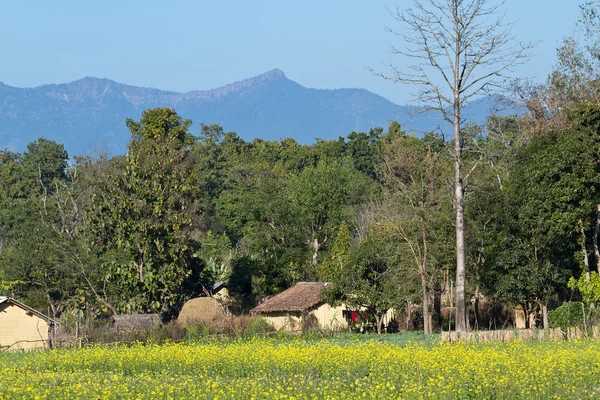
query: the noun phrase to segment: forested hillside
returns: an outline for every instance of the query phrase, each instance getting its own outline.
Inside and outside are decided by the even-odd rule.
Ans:
[[[8,148],[14,151],[23,151],[27,144],[40,136],[62,143],[68,151],[74,154],[97,155],[104,152],[112,155],[125,154],[129,137],[124,121],[128,118],[137,118],[144,109],[159,107],[175,108],[182,117],[192,119],[194,124],[190,131],[198,135],[201,123],[217,123],[237,133],[246,140],[257,138],[268,140],[292,138],[302,144],[313,143],[315,138],[334,139],[354,131],[368,130],[375,126],[386,125],[392,120],[398,120],[415,130],[424,131],[434,129],[439,123],[433,114],[426,117],[413,115],[415,107],[397,105],[380,96],[363,89],[344,89],[328,90],[307,88],[287,78],[281,70],[272,70],[261,75],[211,90],[180,93],[127,85],[107,79],[87,78],[64,84],[45,85],[34,88],[17,88],[0,83],[0,148]],[[482,99],[470,106],[470,119],[481,124],[494,108],[492,99]]]
[[[146,108],[163,107],[175,108],[182,117],[192,119],[195,124],[193,131],[198,135],[200,123],[219,123],[238,133],[248,140],[259,138],[270,140],[291,137],[302,143],[313,142],[315,138],[335,138],[354,130],[365,130],[397,118],[408,118],[403,107],[396,105],[382,97],[363,89],[324,90],[307,88],[287,78],[281,70],[273,70],[258,76],[211,90],[179,93],[126,85],[106,79],[86,78],[70,83],[23,89],[0,84],[0,124],[4,127],[0,133],[0,146],[19,151],[25,149],[26,143],[42,136],[63,143],[68,150],[77,154],[97,154],[101,152],[124,155],[129,139],[125,119],[138,117]]]

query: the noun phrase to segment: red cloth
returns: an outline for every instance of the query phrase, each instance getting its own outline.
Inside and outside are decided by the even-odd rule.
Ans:
[[[351,322],[353,322],[353,323],[358,321],[358,312],[356,311],[351,311]]]

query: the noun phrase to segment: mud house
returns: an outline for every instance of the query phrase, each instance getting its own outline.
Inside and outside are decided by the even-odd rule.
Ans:
[[[220,282],[215,282],[212,287],[211,292],[211,296],[220,301],[229,301],[230,299],[229,291],[227,286],[227,282],[219,281]]]
[[[301,282],[267,300],[249,312],[253,315],[262,316],[275,328],[290,331],[300,331],[307,327],[317,327],[321,329],[330,329],[335,330],[348,327],[348,323],[343,314],[346,309],[344,306],[334,307],[320,300],[322,291],[329,284],[321,282]]]
[[[22,350],[45,349],[51,347],[51,331],[53,327],[58,325],[55,321],[32,308],[12,298],[0,296],[0,349]]]

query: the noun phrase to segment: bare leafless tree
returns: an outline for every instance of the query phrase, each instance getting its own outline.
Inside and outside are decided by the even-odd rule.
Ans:
[[[516,41],[511,31],[511,24],[504,23],[501,11],[502,1],[494,5],[490,0],[414,0],[412,7],[403,11],[398,7],[391,11],[392,16],[405,27],[405,31],[387,30],[401,38],[405,48],[391,46],[391,52],[412,59],[414,63],[403,68],[392,66],[392,75],[377,74],[396,83],[419,85],[420,90],[415,94],[422,105],[422,111],[437,111],[443,119],[453,126],[454,138],[454,203],[456,214],[456,331],[469,331],[466,306],[466,279],[465,256],[464,211],[463,141],[461,130],[464,121],[461,112],[466,102],[478,95],[488,94],[501,89],[511,68],[528,60],[533,44]]]

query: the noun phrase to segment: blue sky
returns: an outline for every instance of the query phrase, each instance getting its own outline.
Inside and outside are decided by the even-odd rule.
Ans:
[[[374,76],[364,69],[368,66],[385,71],[385,62],[402,66],[407,61],[389,54],[389,44],[397,39],[385,31],[385,27],[398,28],[385,7],[407,7],[412,1],[358,0],[306,0],[300,1],[264,0],[182,1],[127,1],[22,0],[4,3],[0,19],[0,55],[0,81],[13,86],[32,87],[47,83],[69,82],[86,76],[105,77],[124,83],[178,91],[213,88],[262,73],[273,68],[281,68],[288,77],[307,87],[326,88],[359,87],[368,89],[398,103],[410,102],[409,88],[392,84]],[[507,0],[504,7],[507,21],[515,21],[514,32],[521,41],[541,41],[536,49],[536,55],[526,66],[520,67],[516,74],[544,80],[555,61],[555,50],[563,37],[572,33],[578,14],[578,0]]]

